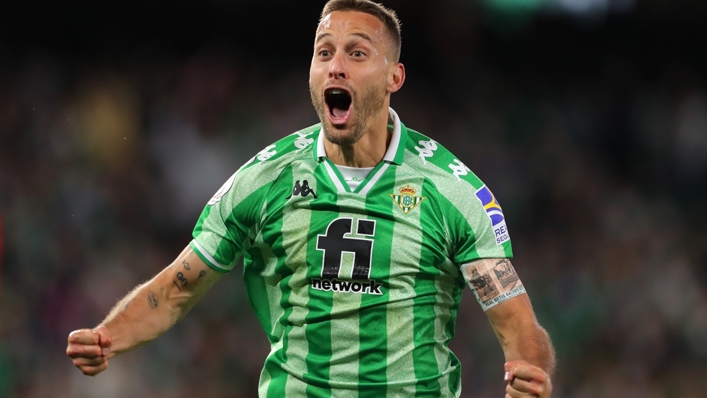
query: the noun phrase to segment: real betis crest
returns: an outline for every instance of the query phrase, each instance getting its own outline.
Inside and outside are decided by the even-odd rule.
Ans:
[[[407,214],[420,204],[427,197],[415,196],[416,190],[408,185],[407,185],[399,189],[400,194],[389,194],[393,201],[397,204],[404,214]]]

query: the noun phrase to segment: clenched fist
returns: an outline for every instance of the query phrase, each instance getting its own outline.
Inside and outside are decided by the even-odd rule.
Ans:
[[[71,332],[68,337],[67,355],[71,358],[74,365],[81,370],[83,374],[93,376],[103,371],[108,368],[108,356],[110,352],[111,340],[108,330],[104,325],[95,329],[81,329]]]
[[[521,360],[517,361],[510,361],[505,364],[505,373],[504,380],[508,382],[506,389],[506,398],[523,398],[527,397],[550,398],[552,391],[552,384],[549,376],[545,371],[538,367],[530,364],[526,361]]]

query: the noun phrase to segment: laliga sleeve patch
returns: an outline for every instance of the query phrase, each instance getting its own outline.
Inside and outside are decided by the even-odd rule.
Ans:
[[[487,215],[491,221],[494,234],[495,241],[498,246],[510,239],[507,229],[504,216],[500,205],[486,185],[485,185],[476,191],[476,196],[481,203]]]
[[[208,202],[207,205],[212,206],[219,202],[224,195],[229,192],[233,185],[237,172],[230,177]]]

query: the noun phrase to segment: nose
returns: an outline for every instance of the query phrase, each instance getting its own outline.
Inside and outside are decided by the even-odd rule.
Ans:
[[[344,56],[341,52],[337,52],[333,57],[329,66],[329,79],[347,79],[348,77],[345,66],[344,61]]]

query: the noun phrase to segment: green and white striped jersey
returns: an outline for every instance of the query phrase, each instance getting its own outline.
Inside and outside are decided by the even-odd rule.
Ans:
[[[191,248],[213,269],[227,273],[244,255],[244,278],[249,300],[272,345],[262,372],[259,389],[260,397],[328,397],[337,396],[379,397],[453,397],[461,394],[460,362],[447,347],[453,336],[462,291],[467,281],[459,267],[480,258],[511,258],[511,244],[501,210],[489,189],[461,162],[437,142],[405,127],[391,108],[392,138],[384,159],[352,193],[336,166],[326,156],[319,124],[294,133],[269,146],[240,168],[207,204],[195,228]]]

